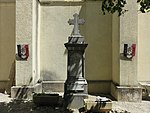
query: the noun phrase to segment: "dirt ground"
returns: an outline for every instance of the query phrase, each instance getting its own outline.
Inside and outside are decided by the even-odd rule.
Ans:
[[[0,113],[71,113],[71,111],[63,109],[64,108],[58,107],[54,107],[56,108],[49,106],[37,106],[31,101],[24,101],[12,100],[9,96],[9,95],[4,94],[0,93]],[[113,108],[111,112],[109,113],[150,113],[150,101],[146,101],[146,100],[140,103],[132,102],[123,102],[113,101]]]

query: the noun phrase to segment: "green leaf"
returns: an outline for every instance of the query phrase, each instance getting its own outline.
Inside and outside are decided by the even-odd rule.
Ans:
[[[150,12],[150,8],[149,10],[146,11],[149,12]]]

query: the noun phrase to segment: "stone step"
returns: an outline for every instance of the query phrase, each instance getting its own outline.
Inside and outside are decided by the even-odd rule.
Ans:
[[[42,91],[45,92],[64,92],[64,82],[66,81],[42,81]]]

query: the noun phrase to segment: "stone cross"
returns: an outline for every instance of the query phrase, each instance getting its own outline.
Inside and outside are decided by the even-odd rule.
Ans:
[[[73,31],[71,35],[73,37],[81,37],[79,27],[79,25],[83,25],[85,22],[85,20],[83,19],[79,19],[79,15],[76,13],[73,15],[74,19],[69,19],[68,23],[70,24],[68,25],[74,25]]]

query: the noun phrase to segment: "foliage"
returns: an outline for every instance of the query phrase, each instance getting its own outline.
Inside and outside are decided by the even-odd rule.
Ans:
[[[150,0],[137,0],[138,3],[140,3],[141,8],[140,6],[140,11],[143,13],[150,12]]]
[[[105,13],[106,11],[110,13],[113,13],[118,12],[119,16],[127,11],[128,10],[124,10],[123,7],[125,6],[126,2],[126,0],[103,0],[102,6],[102,10],[105,15]]]
[[[119,16],[123,14],[127,11],[129,10],[125,9],[124,8],[127,3],[126,0],[103,0],[102,7],[103,14],[107,13],[105,12],[113,13],[118,12],[118,14]],[[150,12],[150,0],[137,0],[137,3],[140,3],[140,9],[139,10],[143,13]]]

